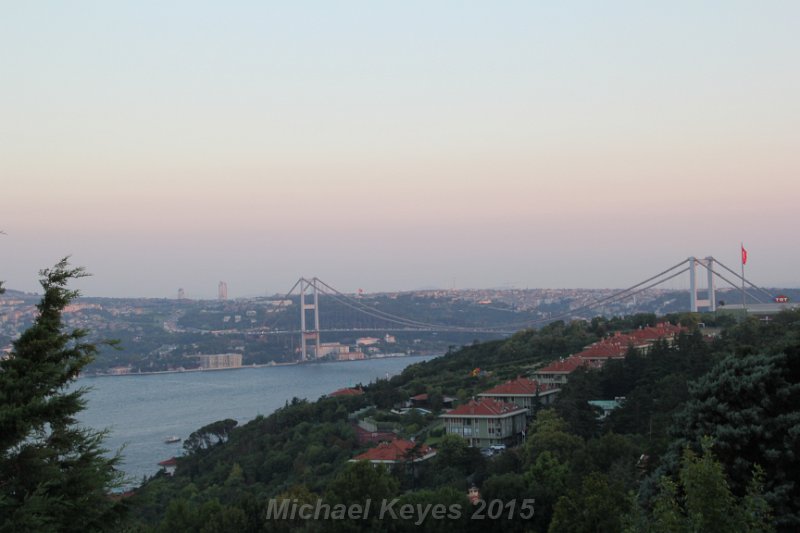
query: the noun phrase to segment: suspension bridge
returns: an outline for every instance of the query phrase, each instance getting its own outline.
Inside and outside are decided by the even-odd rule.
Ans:
[[[634,285],[560,314],[538,319],[510,322],[495,326],[471,326],[434,323],[390,313],[364,303],[361,298],[341,292],[317,277],[309,278],[301,277],[286,294],[275,312],[276,318],[258,333],[269,335],[278,334],[300,334],[300,357],[303,362],[312,358],[310,354],[321,354],[321,333],[339,331],[412,331],[507,334],[558,320],[569,319],[599,308],[631,298],[643,292],[657,287],[684,274],[689,274],[689,311],[696,312],[703,310],[712,312],[718,309],[717,283],[721,281],[740,292],[742,297],[742,308],[746,310],[746,302],[763,304],[773,301],[774,296],[711,256],[702,258],[692,257],[682,260],[669,268]],[[360,329],[356,327],[320,329],[320,298],[323,294],[327,300],[358,314],[369,317],[381,326]],[[299,298],[300,330],[275,329],[281,308],[293,301],[292,297]],[[698,283],[704,276],[705,280],[704,288]]]

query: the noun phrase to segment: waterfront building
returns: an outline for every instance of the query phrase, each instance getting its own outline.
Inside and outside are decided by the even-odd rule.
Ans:
[[[242,365],[242,354],[238,353],[229,353],[225,354],[219,354],[203,355],[197,356],[200,361],[200,367],[203,369],[221,369],[240,368]]]
[[[158,466],[163,468],[167,475],[173,476],[175,472],[177,464],[177,460],[174,456],[166,460],[158,462]]]

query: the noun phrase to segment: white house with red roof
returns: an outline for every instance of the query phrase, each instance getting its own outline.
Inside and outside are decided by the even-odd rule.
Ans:
[[[529,378],[520,376],[478,394],[482,398],[492,398],[509,403],[513,403],[521,407],[528,409],[528,415],[533,414],[533,409],[537,404],[542,405],[548,405],[554,401],[559,389],[553,385],[536,381]]]
[[[390,465],[400,463],[425,461],[435,456],[437,452],[429,446],[422,444],[418,446],[415,442],[402,439],[396,439],[391,441],[379,443],[376,447],[370,449],[351,460],[351,462],[360,461],[368,461],[374,464],[385,464]]]
[[[500,444],[515,444],[526,429],[528,409],[512,403],[502,401],[489,397],[484,397],[477,400],[473,400],[439,416],[444,420],[445,431],[449,434],[456,434],[466,439],[470,446],[482,448]]]
[[[158,466],[161,466],[165,470],[166,474],[171,476],[174,475],[177,465],[177,460],[174,456],[166,460],[158,462]]]

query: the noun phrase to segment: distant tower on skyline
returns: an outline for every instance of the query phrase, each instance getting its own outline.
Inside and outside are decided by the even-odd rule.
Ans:
[[[185,298],[185,292],[183,288],[179,288],[178,291],[177,298],[180,300],[184,300]]]
[[[218,287],[218,299],[221,300],[226,300],[228,297],[228,290],[227,283],[224,281],[220,281]]]

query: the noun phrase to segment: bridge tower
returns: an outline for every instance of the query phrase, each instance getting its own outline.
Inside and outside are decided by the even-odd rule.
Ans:
[[[690,312],[697,312],[699,307],[705,307],[713,313],[716,309],[716,300],[714,274],[714,258],[710,256],[703,259],[698,259],[694,257],[688,257],[690,277]],[[699,265],[706,269],[707,277],[707,295],[706,299],[698,299],[697,275],[696,268]]]
[[[308,341],[314,341],[314,357],[318,359],[320,352],[320,341],[319,304],[317,279],[316,277],[309,280],[305,278],[301,278],[299,282],[300,286],[300,308],[301,330],[300,334],[301,340],[301,361],[308,361]],[[313,311],[313,329],[307,329],[307,311]],[[307,292],[311,288],[312,303],[307,303]]]

